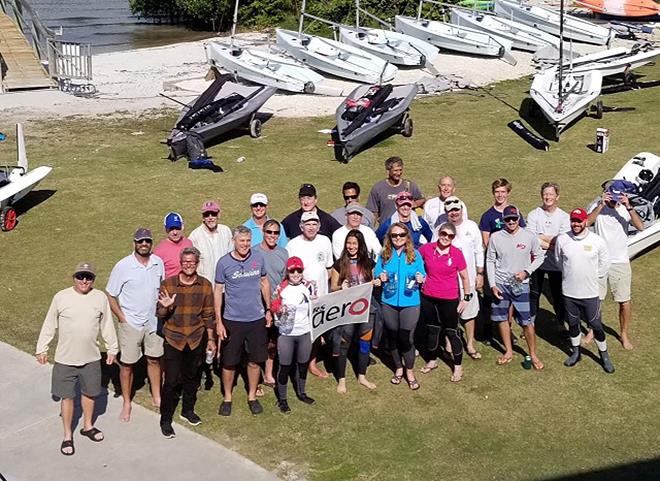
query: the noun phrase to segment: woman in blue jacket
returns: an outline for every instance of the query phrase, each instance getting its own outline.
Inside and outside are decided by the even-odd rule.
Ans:
[[[375,275],[380,278],[383,286],[382,303],[382,312],[388,336],[395,372],[390,382],[396,385],[400,384],[404,375],[404,366],[407,383],[412,390],[420,389],[414,373],[415,348],[413,342],[414,331],[420,315],[420,299],[419,286],[424,280],[426,274],[422,258],[414,247],[410,232],[405,224],[397,222],[390,226],[385,237],[383,250],[376,264]]]

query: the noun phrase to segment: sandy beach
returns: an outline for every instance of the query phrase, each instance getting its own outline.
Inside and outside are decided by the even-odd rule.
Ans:
[[[162,93],[182,102],[188,102],[204,90],[208,83],[205,78],[210,69],[205,56],[204,43],[212,41],[229,41],[228,37],[212,36],[205,40],[175,44],[167,46],[99,54],[93,57],[93,83],[97,92],[92,98],[82,98],[56,90],[20,92],[13,92],[0,95],[0,108],[5,116],[16,121],[24,121],[73,116],[96,116],[100,115],[133,116],[148,113],[154,109],[172,108],[179,111],[180,106],[158,94]],[[504,80],[519,78],[533,74],[536,70],[532,60],[533,54],[513,50],[518,65],[513,66],[499,59],[474,57],[442,52],[433,59],[433,64],[441,74],[466,83],[481,86]],[[281,117],[303,117],[331,115],[343,97],[278,93],[267,102],[262,111]],[[258,33],[237,34],[237,45],[266,49],[267,35]],[[393,83],[413,83],[431,75],[424,69],[400,69]],[[347,94],[358,84],[337,79],[328,80],[328,85]],[[595,52],[603,47],[575,43],[573,48],[576,53]],[[630,46],[634,42],[616,39],[613,46]]]

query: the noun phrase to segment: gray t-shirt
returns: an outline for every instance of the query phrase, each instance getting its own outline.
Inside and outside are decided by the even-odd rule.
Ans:
[[[528,214],[526,229],[537,235],[546,235],[556,237],[560,234],[570,231],[570,221],[568,213],[557,207],[554,212],[550,213],[539,206]],[[561,271],[561,267],[558,263],[554,254],[554,249],[549,249],[546,253],[545,261],[540,268],[547,271]]]
[[[263,248],[261,243],[253,248],[260,252],[264,258],[265,264],[266,274],[270,284],[271,296],[273,295],[276,289],[283,279],[286,271],[286,265],[288,258],[288,254],[287,250],[279,246],[272,250]]]
[[[490,237],[486,257],[488,280],[495,279],[496,283],[507,284],[510,277],[524,270],[531,274],[543,263],[545,254],[536,235],[525,229],[519,228],[515,234],[511,234],[506,229],[493,233]],[[530,280],[526,279],[526,283]]]
[[[372,188],[369,194],[369,198],[366,207],[372,212],[376,214],[380,222],[392,216],[396,210],[395,201],[396,196],[399,192],[406,191],[411,193],[415,202],[424,197],[420,189],[414,182],[407,180],[402,180],[398,186],[391,186],[386,179],[375,184]]]
[[[259,251],[251,250],[247,258],[240,260],[233,257],[231,252],[222,257],[218,262],[216,267],[215,282],[224,285],[224,317],[229,320],[239,322],[250,322],[264,318],[265,314],[261,293],[261,278],[267,275],[265,260]]]

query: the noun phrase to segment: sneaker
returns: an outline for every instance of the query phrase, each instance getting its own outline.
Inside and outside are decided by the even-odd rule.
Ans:
[[[175,432],[173,429],[171,422],[165,422],[160,424],[162,435],[169,439],[177,437],[176,436]]]
[[[232,407],[232,402],[223,401],[220,406],[218,412],[219,415],[224,416],[229,416],[231,415]]]
[[[316,401],[305,393],[298,395],[297,396],[298,399],[306,404],[310,405],[314,405]]]
[[[291,413],[291,410],[286,399],[282,400],[278,400],[277,405],[278,408],[281,413],[287,415]]]
[[[185,420],[191,425],[193,426],[197,426],[201,424],[201,418],[193,411],[189,411],[191,412],[182,412],[180,415],[180,419]]]
[[[259,401],[257,400],[251,400],[253,401],[248,400],[248,404],[250,411],[253,415],[257,415],[262,413],[263,409]]]

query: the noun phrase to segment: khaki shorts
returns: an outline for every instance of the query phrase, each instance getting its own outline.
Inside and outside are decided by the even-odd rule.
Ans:
[[[600,288],[600,299],[603,300],[607,297],[608,285],[613,297],[614,301],[620,303],[630,301],[631,297],[631,281],[632,275],[630,263],[619,263],[611,265],[607,275],[599,280]]]
[[[158,358],[163,355],[163,339],[154,332],[149,332],[145,330],[139,330],[126,323],[119,323],[118,338],[121,353],[120,358],[120,362],[126,364],[134,364],[143,356],[142,349],[144,345],[144,355],[149,357]]]
[[[101,392],[101,366],[100,361],[96,361],[80,366],[74,366],[57,363],[55,363],[52,372],[52,382],[51,393],[56,397],[62,399],[74,399],[76,396],[77,385],[80,384],[80,392],[86,396],[92,398],[97,397]]]

